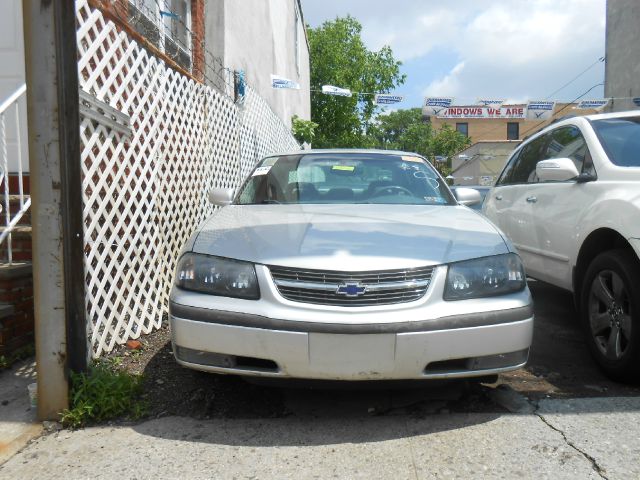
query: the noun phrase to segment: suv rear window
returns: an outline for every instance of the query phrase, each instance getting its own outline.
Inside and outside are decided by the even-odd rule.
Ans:
[[[629,117],[627,118],[617,118],[594,120],[591,122],[611,162],[617,166],[630,167],[640,167],[640,117]]]

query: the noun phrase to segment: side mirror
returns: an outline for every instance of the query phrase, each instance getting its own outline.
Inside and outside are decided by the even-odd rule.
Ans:
[[[553,158],[555,159],[544,160],[537,163],[536,168],[536,174],[541,181],[567,181],[578,177],[579,173],[573,161],[568,158]]]
[[[229,188],[214,188],[209,191],[208,198],[210,203],[217,206],[225,206],[231,204],[233,201],[234,190]]]
[[[455,190],[454,194],[459,204],[469,206],[478,204],[482,202],[482,197],[479,191],[473,188],[457,187]]]

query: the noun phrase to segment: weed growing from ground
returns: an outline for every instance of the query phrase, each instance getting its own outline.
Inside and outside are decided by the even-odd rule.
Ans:
[[[1,355],[0,358],[0,370],[9,368],[16,362],[20,360],[32,357],[35,355],[35,348],[34,344],[30,344],[18,349],[9,356]]]
[[[117,369],[117,366],[106,362],[99,362],[92,365],[86,373],[71,373],[71,389],[70,408],[62,412],[61,421],[64,426],[74,428],[81,427],[89,423],[94,423],[125,416],[135,419],[142,417],[145,413],[146,406],[140,398],[142,391],[142,377]]]

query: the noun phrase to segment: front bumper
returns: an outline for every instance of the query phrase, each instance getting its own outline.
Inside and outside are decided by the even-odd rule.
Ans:
[[[530,306],[483,315],[441,319],[435,322],[360,325],[358,329],[344,324],[296,324],[289,330],[268,328],[270,324],[277,324],[277,328],[286,328],[287,324],[265,318],[265,328],[250,326],[261,319],[213,311],[204,312],[198,309],[172,304],[170,316],[174,350],[178,362],[186,367],[213,372],[260,376],[336,380],[415,379],[469,377],[499,373],[522,367],[526,362],[533,331],[533,319]],[[492,324],[480,325],[481,317]],[[456,328],[437,328],[447,323]]]
[[[498,297],[446,302],[442,300],[447,267],[436,267],[427,294],[418,301],[381,307],[331,307],[292,302],[280,296],[266,267],[255,266],[262,297],[257,301],[226,298],[174,289],[171,296],[170,315],[174,353],[178,362],[187,367],[212,372],[259,376],[333,380],[374,380],[427,379],[483,376],[521,368],[526,362],[533,333],[533,309],[529,290]]]

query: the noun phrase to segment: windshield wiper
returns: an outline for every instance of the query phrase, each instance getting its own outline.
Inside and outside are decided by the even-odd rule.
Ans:
[[[262,204],[281,204],[281,202],[273,199],[265,199],[260,202]]]

